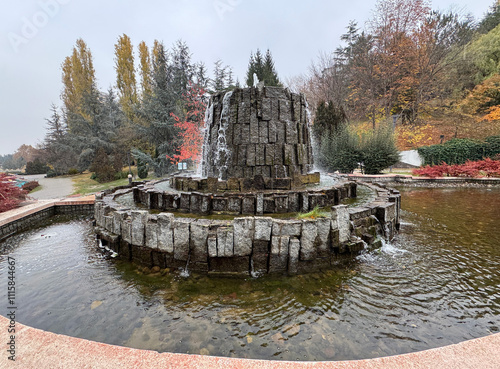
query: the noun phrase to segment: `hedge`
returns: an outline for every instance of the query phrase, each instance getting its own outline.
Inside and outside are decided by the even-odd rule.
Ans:
[[[478,161],[484,158],[493,158],[500,153],[500,136],[490,136],[483,141],[468,139],[453,139],[441,144],[421,147],[417,149],[419,154],[423,160],[423,165],[437,165],[443,163],[452,165],[455,164],[463,164],[467,161]]]

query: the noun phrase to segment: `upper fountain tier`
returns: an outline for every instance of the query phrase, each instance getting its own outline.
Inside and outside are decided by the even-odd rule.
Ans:
[[[253,178],[257,175],[267,178],[280,178],[293,177],[299,174],[306,174],[313,169],[313,161],[310,130],[305,97],[301,94],[290,93],[287,89],[278,87],[252,87],[217,93],[211,97],[206,114],[206,128],[203,148],[202,177],[216,177],[223,180],[230,178]]]

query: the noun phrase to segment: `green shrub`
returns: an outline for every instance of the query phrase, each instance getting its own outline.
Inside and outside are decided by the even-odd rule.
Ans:
[[[108,156],[102,147],[96,151],[96,155],[91,165],[90,170],[96,174],[96,179],[99,183],[103,183],[113,181],[115,178],[115,171],[112,166]]]
[[[32,161],[27,162],[25,170],[26,175],[40,174],[44,174],[48,172],[49,171],[49,167],[45,164],[38,158],[37,158]]]
[[[124,178],[128,178],[128,172],[124,171],[120,171],[116,173],[115,174],[115,180],[124,179]]]
[[[351,173],[361,164],[366,174],[376,174],[398,162],[399,158],[399,153],[396,147],[392,130],[390,126],[379,128],[361,139],[356,133],[351,131],[348,126],[344,124],[331,134],[323,136],[319,152],[319,164],[329,171],[338,171],[342,173]]]
[[[139,159],[137,159],[137,163],[138,177],[142,179],[146,178],[148,176],[149,168],[148,164],[145,162]]]
[[[322,139],[318,155],[319,164],[329,171],[337,171],[344,173],[352,173],[358,166],[361,156],[359,148],[359,141],[355,133],[350,131],[347,125],[342,125],[335,131],[329,134],[325,134]]]
[[[453,139],[441,144],[422,147],[417,150],[424,161],[423,165],[437,165],[442,163],[453,164],[463,164],[467,161],[478,161],[488,157],[493,158],[500,153],[500,136],[490,136],[483,141],[467,139]]]
[[[46,177],[49,178],[56,177],[58,175],[57,172],[51,169],[49,169],[46,174]]]
[[[70,175],[74,175],[79,174],[79,173],[78,169],[74,168],[70,168],[68,171],[69,176]]]
[[[395,144],[394,137],[391,127],[387,126],[388,127],[380,127],[369,135],[363,144],[361,149],[362,155],[362,162],[363,172],[366,174],[376,174],[381,173],[381,171],[395,164],[400,160],[400,156]]]

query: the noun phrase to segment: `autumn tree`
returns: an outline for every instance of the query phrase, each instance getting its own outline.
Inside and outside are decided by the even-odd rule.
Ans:
[[[119,101],[126,116],[131,123],[133,121],[134,113],[134,107],[138,101],[136,84],[133,49],[130,38],[125,33],[119,37],[117,42],[115,45],[115,59],[116,81],[119,94]]]
[[[204,116],[206,108],[206,103],[204,98],[205,92],[201,87],[191,82],[187,91],[184,95],[184,113],[181,117],[171,113],[175,121],[175,125],[179,130],[179,134],[181,139],[180,144],[177,150],[179,152],[168,158],[174,163],[185,161],[197,162],[199,160],[203,141],[202,129],[204,124]]]
[[[68,127],[71,131],[74,128],[72,122],[72,115],[77,114],[82,114],[88,116],[84,105],[91,95],[95,95],[96,87],[95,71],[93,65],[92,55],[90,50],[82,39],[78,39],[74,48],[71,56],[66,57],[62,66],[63,76],[62,75],[63,89],[61,96],[64,106],[64,111],[68,123]]]
[[[139,53],[140,67],[141,89],[141,95],[143,100],[145,96],[150,95],[152,90],[151,71],[151,62],[150,55],[148,47],[143,40],[138,46]]]

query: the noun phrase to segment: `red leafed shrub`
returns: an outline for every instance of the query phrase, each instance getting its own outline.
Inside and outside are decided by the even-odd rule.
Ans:
[[[14,182],[8,180],[8,176],[4,173],[0,173],[0,212],[10,210],[16,207],[24,200],[26,196],[26,192],[20,188],[16,186]]]
[[[488,158],[480,161],[468,161],[464,164],[458,165],[450,165],[443,163],[440,165],[430,166],[414,169],[412,173],[417,176],[425,176],[433,178],[445,176],[456,177],[500,177],[500,160],[495,160]]]
[[[32,181],[25,183],[22,187],[22,189],[26,191],[28,193],[30,192],[39,186],[39,182],[37,181]]]
[[[428,165],[424,167],[415,169],[412,172],[413,175],[418,176],[424,176],[433,178],[437,177],[441,177],[445,175],[448,171],[448,167],[449,167],[446,163],[442,163],[444,164],[431,166]]]

